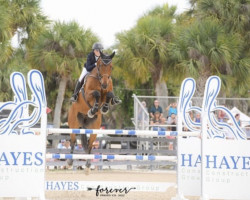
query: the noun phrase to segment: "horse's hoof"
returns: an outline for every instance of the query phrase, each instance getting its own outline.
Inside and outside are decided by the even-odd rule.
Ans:
[[[87,114],[89,118],[93,118],[95,116],[91,113],[91,109],[90,109]]]
[[[90,168],[88,167],[86,167],[84,171],[85,171],[85,175],[89,175],[90,173]]]
[[[68,159],[67,162],[68,165],[71,166],[73,165],[73,159]]]
[[[114,97],[113,99],[112,97],[111,104],[112,105],[118,105],[122,103],[122,100],[118,97]]]
[[[106,111],[103,109],[101,109],[101,113],[104,115],[106,115],[109,111],[109,109],[106,110]]]

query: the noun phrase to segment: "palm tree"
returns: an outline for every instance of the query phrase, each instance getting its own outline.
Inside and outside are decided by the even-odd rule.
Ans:
[[[43,71],[46,71],[47,75],[53,76],[57,75],[57,78],[59,82],[59,86],[55,106],[54,116],[53,121],[54,127],[60,127],[61,117],[61,113],[66,87],[69,80],[76,80],[78,77],[82,68],[86,55],[90,50],[93,43],[98,40],[97,36],[93,34],[91,30],[82,28],[75,22],[71,22],[67,23],[63,22],[56,22],[50,30],[44,32],[39,38],[37,42],[33,47],[28,50],[29,60],[33,67],[36,67]]]
[[[48,26],[49,21],[46,16],[43,15],[39,4],[40,4],[40,0],[7,0],[7,5],[9,12],[11,12],[12,19],[11,21],[12,35],[17,34],[19,39],[19,43],[23,45],[32,45],[33,42],[45,28],[47,24]]]
[[[230,85],[232,86],[236,77],[233,71],[236,68],[247,74],[248,69],[243,66],[239,69],[240,66],[236,66],[237,61],[239,60],[243,42],[237,34],[227,33],[217,20],[208,18],[201,20],[196,20],[191,26],[180,29],[176,37],[169,46],[169,54],[173,62],[172,65],[175,69],[185,76],[191,75],[197,78],[197,95],[202,96],[207,78],[211,75],[216,75],[220,76],[225,90],[229,91]],[[245,75],[241,77],[241,81],[247,80]]]
[[[176,8],[172,7],[169,8],[167,4],[166,4],[161,7],[157,7],[144,16],[139,19],[136,26],[129,31],[117,34],[117,38],[119,42],[118,47],[118,55],[116,61],[116,63],[119,68],[115,68],[116,72],[115,74],[123,75],[126,83],[128,85],[131,87],[138,83],[145,83],[151,80],[152,82],[157,96],[167,96],[168,92],[166,82],[166,77],[164,77],[164,73],[168,67],[166,64],[167,58],[167,47],[172,35],[173,24],[172,22]]]
[[[25,44],[29,41],[30,43],[34,41],[37,35],[39,35],[40,31],[43,30],[48,21],[46,19],[42,14],[40,9],[38,0],[0,0],[0,70],[0,81],[1,93],[0,97],[1,101],[5,101],[10,99],[13,93],[10,91],[10,87],[5,87],[9,85],[9,75],[14,71],[20,71],[26,73],[28,70],[28,65],[26,61],[26,55]],[[11,41],[15,34],[19,36],[19,44],[23,44],[18,48],[14,48]]]
[[[25,53],[27,53],[20,48],[13,52],[12,58],[8,60],[8,62],[3,65],[8,67],[5,67],[1,68],[0,73],[0,86],[1,90],[0,97],[0,102],[3,102],[10,101],[13,95],[13,93],[10,86],[10,77],[11,73],[17,71],[22,73],[26,75],[29,70],[29,67],[27,63],[25,61]]]
[[[236,77],[234,86],[235,90],[230,92],[242,95],[247,95],[249,89],[248,87],[250,79],[249,77],[250,61],[250,31],[249,33],[250,27],[250,0],[241,0],[237,1],[231,0],[220,0],[216,1],[208,0],[197,0],[197,15],[199,15],[201,19],[207,18],[208,17],[216,19],[224,28],[227,33],[235,34],[243,41],[244,41],[241,45],[241,49],[239,53],[238,58],[234,58],[234,62],[232,63],[230,67],[235,77]]]
[[[11,16],[9,10],[5,8],[7,7],[5,5],[1,0],[0,2],[0,42],[6,41],[10,40],[12,36],[11,21]]]

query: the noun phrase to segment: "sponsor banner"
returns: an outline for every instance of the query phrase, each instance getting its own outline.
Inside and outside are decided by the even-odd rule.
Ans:
[[[249,199],[250,195],[249,185],[250,181],[250,142],[246,140],[207,140],[205,144],[205,174],[204,190],[205,194],[208,194],[210,198],[238,199]]]
[[[249,199],[250,195],[249,185],[250,181],[250,143],[246,140],[238,140],[210,139],[205,141],[204,158],[204,169],[205,167],[204,176],[204,194],[211,198],[236,199]],[[199,196],[201,193],[201,161],[200,150],[201,148],[200,139],[196,138],[179,138],[179,153],[178,164],[180,176],[179,186],[184,195],[190,195]]]
[[[184,194],[182,195],[187,195],[200,196],[201,192],[201,159],[200,161],[201,144],[200,139],[196,137],[193,137],[189,138],[178,138],[178,178],[179,176],[178,185],[178,189]]]
[[[45,137],[40,135],[1,135],[0,146],[1,147],[0,152],[0,197],[37,197],[43,194],[44,188],[45,159]]]
[[[132,192],[166,192],[166,190],[170,187],[176,186],[175,185],[175,183],[157,182],[132,182],[102,181],[46,181],[45,185],[45,189],[51,191],[95,191],[101,193],[111,192],[115,192],[117,189],[117,192],[121,193],[125,193],[129,191]]]

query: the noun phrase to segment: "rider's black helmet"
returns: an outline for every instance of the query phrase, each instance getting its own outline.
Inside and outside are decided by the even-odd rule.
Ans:
[[[93,44],[92,49],[93,50],[97,49],[101,51],[103,50],[103,45],[101,43],[97,42]]]

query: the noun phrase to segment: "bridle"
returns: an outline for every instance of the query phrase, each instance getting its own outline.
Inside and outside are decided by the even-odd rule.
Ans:
[[[111,77],[111,75],[106,73],[107,74],[101,74],[100,71],[100,67],[102,67],[102,64],[106,66],[110,64],[112,61],[112,59],[102,59],[101,57],[98,59],[101,59],[101,63],[100,63],[96,66],[97,70],[97,76],[90,74],[89,76],[93,77],[99,80],[100,84],[102,79],[102,78],[106,76],[109,80]]]

